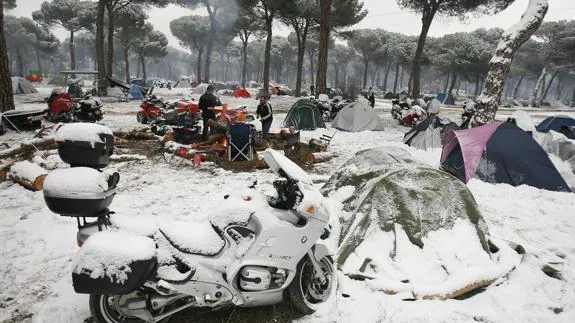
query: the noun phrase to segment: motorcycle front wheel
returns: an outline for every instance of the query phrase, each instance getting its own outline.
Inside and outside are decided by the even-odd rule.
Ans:
[[[95,323],[129,323],[144,322],[136,317],[127,316],[119,311],[115,305],[115,303],[117,296],[109,295],[90,295],[89,306],[90,304],[90,311]]]
[[[143,124],[147,124],[148,122],[147,118],[146,117],[142,111],[139,111],[137,114],[137,122]]]
[[[324,257],[319,262],[322,271],[321,275],[327,280],[323,285],[316,276],[316,273],[312,263],[307,255],[300,262],[297,267],[296,277],[287,289],[290,299],[294,307],[301,313],[307,315],[314,313],[319,305],[326,301],[330,296],[335,282],[334,263],[331,257]]]

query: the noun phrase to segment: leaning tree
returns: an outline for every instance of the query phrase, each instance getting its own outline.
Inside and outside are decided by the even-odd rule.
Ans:
[[[549,6],[547,0],[530,0],[528,7],[519,22],[504,32],[502,38],[497,47],[495,54],[489,64],[489,72],[486,78],[484,88],[482,93],[478,98],[476,106],[476,112],[471,121],[471,126],[476,126],[484,124],[494,120],[502,95],[506,78],[510,70],[514,56],[517,51],[537,30],[541,25],[548,10]]]
[[[16,7],[16,0],[0,0],[0,112],[6,111],[14,109],[14,104],[12,86],[10,69],[9,68],[9,63],[4,35],[4,9],[12,9]]]
[[[434,18],[437,14],[449,16],[465,17],[468,13],[474,13],[493,14],[505,9],[516,0],[397,0],[398,4],[402,7],[412,10],[422,14],[422,28],[417,45],[417,47],[413,61],[411,80],[412,89],[411,94],[413,98],[419,97],[420,93],[421,61],[423,56],[426,39]]]

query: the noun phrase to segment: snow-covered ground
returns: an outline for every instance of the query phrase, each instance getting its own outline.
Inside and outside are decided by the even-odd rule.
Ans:
[[[366,283],[341,277],[340,286],[350,297],[344,297],[340,291],[317,313],[300,321],[330,322],[575,322],[575,254],[575,194],[551,192],[523,186],[517,188],[502,184],[494,185],[473,180],[467,185],[474,195],[494,237],[521,244],[527,251],[522,264],[507,277],[478,295],[462,301],[403,301],[398,297],[371,290]],[[0,290],[0,322],[82,322],[90,316],[87,296],[74,293],[71,281],[72,260],[76,252],[76,223],[74,219],[61,217],[51,213],[44,203],[42,192],[32,192],[10,182],[0,183],[0,272],[4,287]],[[112,205],[113,211],[126,217],[182,221],[196,221],[205,219],[215,204],[227,193],[248,186],[256,179],[264,192],[271,193],[273,176],[269,170],[252,173],[233,173],[205,165],[197,168],[172,166],[148,160],[112,164],[122,174],[117,195]],[[388,101],[378,101],[376,108],[386,127],[386,131],[355,133],[336,132],[331,148],[339,157],[318,165],[312,171],[318,179],[329,176],[358,150],[385,145],[402,147],[410,152],[414,159],[435,167],[439,166],[440,150],[418,151],[402,144],[401,139],[408,129],[397,125],[388,112],[391,107]],[[106,99],[105,116],[101,123],[115,129],[130,129],[138,126],[135,115],[138,110],[138,102],[113,102]],[[278,128],[295,98],[283,97],[271,100],[275,113],[273,130]],[[37,94],[17,97],[18,109],[44,107],[42,100],[52,89],[44,88]],[[221,98],[232,106],[247,106],[251,110],[258,106],[255,99]],[[558,263],[554,266],[561,270],[562,280],[549,277],[540,270],[546,263]],[[31,133],[18,134],[11,131],[0,138],[0,143],[10,144],[29,137]],[[302,141],[333,133],[335,129],[321,129],[313,132],[303,132]],[[159,95],[171,98],[183,97],[187,91],[159,89]],[[537,121],[557,112],[541,109],[527,111]],[[445,109],[443,113],[457,121],[460,110]],[[497,116],[504,120],[515,111],[503,110]],[[575,111],[559,113],[575,117]]]

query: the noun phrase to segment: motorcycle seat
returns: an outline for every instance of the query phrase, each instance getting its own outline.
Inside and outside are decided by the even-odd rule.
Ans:
[[[200,222],[185,222],[177,221],[175,222],[167,223],[160,225],[160,231],[169,242],[174,247],[181,252],[189,254],[193,254],[207,256],[215,256],[223,249],[225,242],[210,223],[206,221]]]

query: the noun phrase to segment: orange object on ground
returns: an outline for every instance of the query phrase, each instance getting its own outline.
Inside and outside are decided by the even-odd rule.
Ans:
[[[240,98],[251,98],[251,96],[249,92],[244,88],[237,88],[232,94],[233,97]]]

